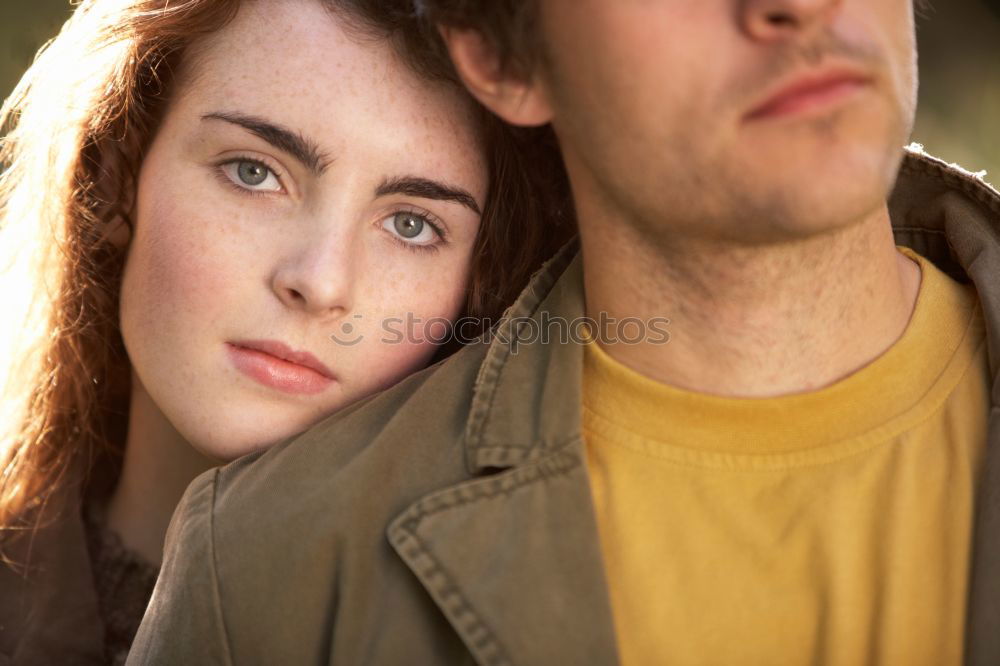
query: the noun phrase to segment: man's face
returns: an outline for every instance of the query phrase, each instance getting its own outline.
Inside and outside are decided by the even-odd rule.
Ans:
[[[820,233],[852,222],[884,205],[912,125],[916,93],[916,65],[912,0],[539,0],[543,50],[536,74],[554,110],[554,122],[578,193],[585,190],[611,209],[661,235],[675,233],[747,243],[774,242]]]

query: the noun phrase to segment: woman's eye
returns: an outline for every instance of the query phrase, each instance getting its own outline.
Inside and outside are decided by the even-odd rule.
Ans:
[[[236,185],[248,190],[266,192],[280,192],[282,187],[277,177],[271,169],[261,162],[249,160],[236,160],[223,164],[221,168],[228,178]]]
[[[410,212],[397,212],[384,220],[382,225],[384,229],[396,235],[409,244],[420,245],[431,245],[439,236],[431,222],[422,215]]]

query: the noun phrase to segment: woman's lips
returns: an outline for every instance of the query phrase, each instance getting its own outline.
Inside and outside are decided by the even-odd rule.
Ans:
[[[229,357],[237,369],[263,385],[288,393],[299,394],[314,394],[322,392],[336,380],[331,371],[305,352],[294,352],[282,343],[273,341],[251,341],[249,342],[230,342],[226,344]]]

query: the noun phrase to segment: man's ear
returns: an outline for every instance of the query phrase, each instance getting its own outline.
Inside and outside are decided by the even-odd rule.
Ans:
[[[503,66],[496,48],[476,30],[441,27],[440,32],[447,46],[457,72],[470,93],[495,114],[512,125],[525,126],[539,126],[550,122],[552,115],[551,107],[544,90],[539,84],[536,77],[513,72]]]

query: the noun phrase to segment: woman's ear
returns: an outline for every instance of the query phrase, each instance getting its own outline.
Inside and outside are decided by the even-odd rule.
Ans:
[[[495,114],[512,125],[523,126],[539,126],[549,123],[553,114],[546,95],[536,76],[525,77],[504,66],[495,47],[476,30],[441,27],[440,32],[447,46],[457,72],[470,93]]]

